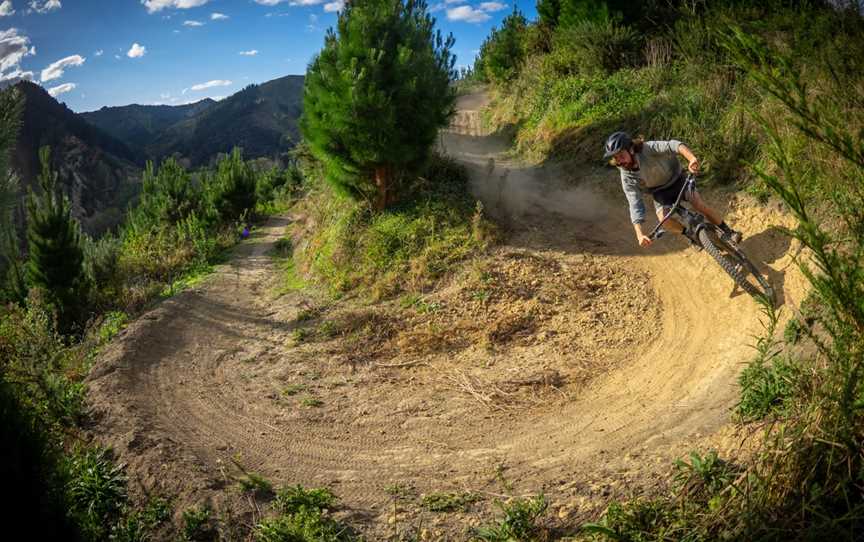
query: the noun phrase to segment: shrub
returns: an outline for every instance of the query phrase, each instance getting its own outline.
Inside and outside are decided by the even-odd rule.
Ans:
[[[633,30],[611,20],[596,22],[587,20],[572,26],[558,28],[555,34],[552,61],[558,71],[565,74],[608,75],[622,68],[634,66],[639,59],[642,43],[641,37]]]
[[[255,208],[256,200],[257,177],[251,165],[243,160],[240,149],[235,148],[230,155],[224,156],[219,160],[215,173],[202,175],[202,184],[205,197],[217,221],[225,223],[240,218]]]
[[[301,264],[299,269],[308,271],[326,282],[335,295],[359,287],[378,297],[387,297],[405,290],[423,289],[450,271],[458,262],[483,249],[493,236],[492,229],[467,195],[467,174],[462,167],[449,160],[437,157],[431,160],[424,175],[419,177],[412,188],[412,198],[382,213],[374,214],[367,207],[331,197],[325,193],[313,199],[318,203],[311,211],[317,229],[306,243],[298,246],[295,254]]]

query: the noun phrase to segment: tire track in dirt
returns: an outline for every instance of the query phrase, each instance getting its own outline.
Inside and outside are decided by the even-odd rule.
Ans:
[[[634,245],[623,199],[610,201],[591,179],[573,186],[560,180],[576,173],[548,167],[527,167],[503,158],[504,142],[479,132],[478,97],[463,98],[456,131],[442,135],[441,146],[470,169],[473,189],[488,211],[517,230],[509,242],[525,252],[559,251],[562,262],[589,250],[620,261],[620,266],[649,273],[662,310],[655,335],[609,373],[598,376],[573,400],[521,414],[484,412],[477,407],[450,411],[448,391],[417,372],[368,368],[352,373],[324,350],[299,350],[291,340],[306,299],[299,292],[273,297],[280,280],[279,266],[267,255],[288,227],[288,218],[275,218],[234,251],[232,263],[220,267],[205,283],[164,302],[132,324],[104,350],[88,381],[95,422],[92,432],[118,452],[139,485],[179,494],[181,505],[209,501],[237,506],[244,501],[224,489],[233,482],[224,475],[234,456],[246,468],[281,484],[330,485],[373,538],[386,530],[387,484],[403,480],[424,491],[439,490],[443,486],[490,490],[496,485],[489,466],[503,463],[520,486],[554,495],[558,489],[591,481],[601,468],[638,469],[646,454],[667,457],[725,424],[737,394],[735,380],[742,364],[751,357],[750,335],[759,331],[758,308],[745,294],[730,298],[731,283],[705,255],[688,250],[675,240],[640,252]],[[319,372],[328,376],[312,380],[328,401],[322,409],[305,409],[279,395],[279,386]],[[777,248],[774,269],[789,263]],[[376,413],[378,402],[394,405],[391,412]],[[758,224],[744,231],[757,235]]]

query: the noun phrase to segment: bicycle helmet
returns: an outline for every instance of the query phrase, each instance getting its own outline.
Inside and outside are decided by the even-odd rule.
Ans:
[[[622,150],[626,150],[630,148],[632,144],[632,138],[627,133],[618,131],[610,135],[607,140],[605,146],[604,159],[610,158]]]

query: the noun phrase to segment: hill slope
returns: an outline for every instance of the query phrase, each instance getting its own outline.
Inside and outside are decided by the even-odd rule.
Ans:
[[[50,146],[52,150],[52,166],[59,174],[61,184],[72,202],[74,214],[89,233],[98,233],[119,222],[126,204],[136,191],[140,176],[141,155],[119,140],[88,122],[49,95],[45,89],[28,81],[21,81],[14,86],[22,93],[25,102],[21,129],[13,157],[13,166],[22,178],[22,190],[34,184],[40,170],[38,153],[41,146]]]
[[[214,100],[208,98],[198,102],[176,106],[162,105],[141,105],[135,104],[118,107],[104,107],[96,111],[82,113],[81,116],[90,123],[135,148],[142,148],[153,141],[163,132],[175,124],[198,115],[216,103]]]
[[[144,106],[136,105],[112,108],[82,114],[85,119],[121,139],[128,145],[138,148],[147,159],[158,160],[173,155],[179,157],[185,166],[196,167],[212,163],[220,153],[229,153],[235,146],[243,148],[245,158],[267,158],[278,160],[281,154],[291,149],[300,136],[297,125],[302,110],[303,76],[287,76],[258,85],[252,85],[219,102],[208,100],[182,106]]]

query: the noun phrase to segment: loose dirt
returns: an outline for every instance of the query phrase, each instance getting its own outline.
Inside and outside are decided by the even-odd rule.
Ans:
[[[237,489],[238,464],[280,485],[328,486],[340,497],[340,517],[371,540],[397,539],[417,530],[427,539],[467,540],[469,527],[495,516],[494,499],[543,492],[553,505],[549,521],[565,531],[600,511],[609,499],[651,491],[672,460],[693,447],[706,446],[727,423],[737,396],[736,376],[752,355],[752,336],[761,332],[758,306],[733,285],[709,257],[672,238],[640,250],[634,242],[623,196],[608,188],[617,174],[606,170],[567,171],[558,167],[526,167],[506,157],[506,142],[483,131],[478,112],[483,97],[474,95],[461,100],[458,121],[439,146],[470,168],[473,192],[509,231],[507,241],[426,296],[412,296],[372,306],[327,300],[308,291],[284,291],[273,249],[296,217],[274,218],[234,251],[233,259],[204,283],[164,302],[127,327],[103,352],[89,379],[94,438],[112,447],[127,466],[135,495],[165,492],[178,495],[177,508],[207,503],[252,525],[265,509]],[[747,235],[744,248],[762,263],[786,301],[800,301],[804,284],[791,272],[790,243],[774,226],[787,220],[777,211],[755,210],[747,201],[718,197],[714,200]],[[421,495],[437,492],[474,493],[481,498],[460,513],[433,513],[421,507]]]

